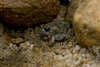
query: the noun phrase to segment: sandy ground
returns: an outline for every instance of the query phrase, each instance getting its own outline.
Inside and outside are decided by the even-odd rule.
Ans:
[[[74,35],[69,37],[68,39],[63,40],[63,38],[60,42],[58,37],[57,40],[53,40],[53,37],[55,33],[55,32],[56,31],[52,32],[52,36],[50,36],[52,38],[49,38],[49,35],[48,36],[46,35],[49,39],[45,40],[42,40],[39,35],[37,38],[37,33],[42,27],[46,25],[47,24],[43,24],[39,26],[37,26],[33,28],[24,28],[16,29],[10,28],[6,26],[1,23],[0,24],[0,67],[100,67],[100,50],[100,46],[84,47],[79,44],[78,43],[76,40]],[[57,18],[53,20],[54,22],[58,20],[64,20],[64,16],[66,15],[66,10],[67,6],[61,5],[60,6],[59,14]],[[57,25],[56,23],[55,27],[53,26],[54,29],[58,30]],[[69,34],[64,30],[63,29],[62,33],[67,34]],[[63,27],[59,27],[59,29],[63,28],[66,29],[65,26],[61,26]],[[50,43],[52,46],[49,47],[47,44]],[[61,31],[57,32],[56,33],[61,33],[59,32]],[[52,22],[51,25],[53,24]],[[44,29],[47,30],[49,29]],[[59,23],[58,25],[60,25]],[[51,27],[50,29],[52,29]]]

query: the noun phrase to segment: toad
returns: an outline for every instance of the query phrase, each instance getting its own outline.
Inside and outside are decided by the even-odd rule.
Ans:
[[[62,41],[69,40],[72,35],[73,37],[73,31],[70,27],[70,24],[69,23],[64,21],[59,20],[57,21],[53,21],[53,22],[42,25],[41,29],[37,32],[37,36],[41,38],[39,39],[42,39],[44,41],[50,41],[46,44],[49,46],[50,46],[56,41]]]

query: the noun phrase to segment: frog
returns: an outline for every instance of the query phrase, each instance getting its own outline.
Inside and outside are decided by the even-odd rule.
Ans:
[[[55,42],[59,42],[69,40],[71,36],[72,38],[73,34],[73,29],[72,29],[70,24],[68,22],[60,20],[56,20],[58,21],[53,21],[49,23],[42,25],[38,32],[37,31],[37,36],[43,41],[48,41],[47,45],[50,46]]]

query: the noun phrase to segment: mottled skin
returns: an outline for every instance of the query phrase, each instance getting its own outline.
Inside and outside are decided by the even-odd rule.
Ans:
[[[48,44],[49,46],[56,41],[68,40],[73,34],[73,30],[71,29],[70,28],[70,27],[69,23],[62,21],[56,21],[43,25],[43,27],[38,31],[37,35],[43,40],[47,40],[50,42]]]

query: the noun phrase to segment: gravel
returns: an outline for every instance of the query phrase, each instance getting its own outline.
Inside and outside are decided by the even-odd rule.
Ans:
[[[38,39],[36,36],[35,32],[39,29],[39,27],[24,29],[17,30],[8,28],[6,27],[4,32],[0,38],[0,67],[100,67],[100,46],[84,47],[79,44],[78,43],[74,36],[70,41],[59,42],[59,41],[52,44],[55,46],[48,47],[46,44],[47,41],[43,41]],[[62,18],[60,19],[59,17],[59,20],[63,20]],[[58,19],[56,17],[56,19],[54,21]],[[13,40],[14,37],[14,42]],[[64,7],[65,9],[65,6]]]

